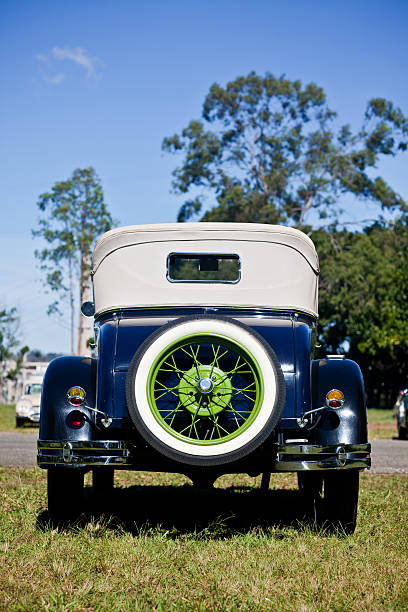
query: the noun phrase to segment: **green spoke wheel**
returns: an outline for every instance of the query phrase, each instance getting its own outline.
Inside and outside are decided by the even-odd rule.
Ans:
[[[152,445],[171,458],[190,464],[214,465],[232,461],[251,452],[272,432],[282,412],[284,399],[284,386],[283,377],[277,358],[270,347],[248,327],[229,319],[218,317],[199,316],[183,318],[164,326],[150,337],[133,357],[127,380],[127,397],[129,412],[138,430]]]
[[[173,346],[168,346],[151,367],[148,380],[148,393],[150,406],[158,423],[172,435],[191,443],[210,445],[224,441],[238,435],[256,418],[263,399],[263,378],[258,365],[252,356],[245,348],[222,337],[198,334],[189,338],[182,339]]]

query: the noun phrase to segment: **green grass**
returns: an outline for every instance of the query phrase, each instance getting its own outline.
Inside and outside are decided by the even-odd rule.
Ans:
[[[15,405],[0,405],[0,431],[9,431],[16,430],[15,421]]]
[[[397,437],[397,426],[396,421],[393,417],[392,410],[378,409],[370,409],[367,411],[368,415],[368,437],[370,441],[375,438],[380,439],[392,439],[393,437]]]
[[[368,422],[369,440],[376,438],[385,439],[391,439],[397,436],[397,428],[395,419],[393,418],[391,410],[386,410],[368,409]],[[35,432],[39,428],[36,426],[26,425],[20,428],[16,428],[15,421],[15,405],[0,405],[0,431],[4,431]]]
[[[33,432],[38,431],[38,424],[36,425],[27,424],[22,427],[16,428],[15,409],[15,404],[11,405],[0,405],[0,431],[7,432],[13,431],[24,432]]]
[[[109,610],[266,610],[299,611],[408,610],[408,526],[407,522],[408,480],[406,476],[363,475],[358,525],[355,534],[347,537],[318,533],[295,520],[299,501],[294,475],[273,475],[270,492],[265,495],[254,489],[260,481],[244,476],[225,476],[219,479],[216,490],[207,492],[193,490],[184,476],[144,473],[116,472],[110,519],[98,514],[92,508],[91,488],[87,488],[88,512],[80,524],[58,531],[49,523],[46,511],[46,475],[39,468],[0,470],[1,491],[0,560],[0,610],[90,611]]]

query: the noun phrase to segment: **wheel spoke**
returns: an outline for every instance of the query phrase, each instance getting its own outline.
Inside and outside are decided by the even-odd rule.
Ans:
[[[171,387],[167,387],[163,384],[160,381],[156,380],[156,385],[158,385],[163,388],[155,391],[160,393],[160,395],[156,397],[155,398],[156,401],[165,395],[169,393],[170,393],[178,397],[178,394],[173,391],[179,387],[177,386]]]
[[[171,415],[172,413],[173,415],[173,417],[169,425],[171,426],[177,413],[180,406],[181,406],[180,401],[177,406],[170,414],[163,418],[165,419],[169,418]]]
[[[196,419],[199,412],[200,406],[202,401],[202,397],[200,397],[198,403],[198,408],[195,414],[193,414],[192,419],[191,425],[189,431],[189,438],[191,435],[191,433],[193,426],[196,432],[195,423]]]
[[[253,411],[251,410],[238,410],[233,408],[231,404],[229,404],[227,409],[226,412],[231,412],[235,414],[237,414],[242,418],[246,420],[249,417],[247,416]],[[241,415],[243,414],[245,412],[249,414],[245,417]]]
[[[189,401],[191,402],[184,403],[186,402],[182,402],[181,405],[185,408],[189,407],[187,406],[191,406],[196,402],[196,398],[194,397]]]
[[[246,370],[244,371],[240,369],[248,365],[246,362],[238,366],[238,361],[239,363],[240,356],[239,356],[235,366],[234,367],[234,368],[226,373],[224,378],[217,382],[217,386],[221,384],[226,380],[229,378],[231,378],[234,374],[238,372],[240,374],[252,374],[252,370]]]
[[[182,370],[178,368],[174,368],[172,365],[165,362],[164,365],[168,365],[171,369],[167,369],[162,367],[160,368],[160,372],[173,372],[177,374],[179,378],[180,379],[184,377],[189,378],[193,381],[195,380],[189,376],[188,376],[187,372]],[[179,375],[181,374],[182,376]]]
[[[246,391],[255,392],[257,391],[248,389],[256,384],[254,380],[253,382],[248,385],[247,386],[240,389],[241,388],[232,387],[233,390],[238,391]]]
[[[211,372],[211,376],[215,367],[219,368],[220,367],[219,362],[221,358],[229,352],[229,349],[226,349],[219,357],[218,354],[222,346],[218,345],[217,350],[217,351],[214,350],[214,346],[213,344],[211,345],[214,356],[213,362],[210,364],[212,367]]]
[[[235,394],[235,396],[241,394],[245,397],[251,401],[255,402],[255,398],[253,398],[242,392],[241,392],[237,394]]]
[[[211,368],[210,377],[212,377],[214,369],[215,366],[218,365],[217,362],[217,356],[220,349],[220,346],[217,347],[217,351],[214,350],[214,346],[212,343],[211,346],[213,353],[214,357],[212,362],[211,364]]]
[[[212,399],[211,401],[218,406],[223,407],[221,408],[226,408],[228,406],[228,402],[227,404],[222,403],[218,403],[217,398],[212,397]],[[228,395],[230,394],[225,394]]]
[[[212,412],[210,406],[208,406],[208,409],[210,414],[212,418],[213,428],[213,430],[210,437],[211,440],[214,432],[214,425],[217,430],[219,439],[221,436],[219,429],[219,427],[217,421]]]
[[[155,396],[155,399],[156,401],[168,393],[168,392],[166,389],[165,391],[160,394],[161,395]]]
[[[227,430],[218,423],[218,414],[216,417],[213,413],[211,408],[209,403],[208,408],[214,423],[216,427],[220,438],[222,437],[220,432],[220,428],[228,435],[231,433],[227,431]]]
[[[189,346],[191,353],[190,353],[183,347],[181,347],[181,350],[193,359],[194,366],[196,369],[198,377],[199,375],[200,377],[199,368],[200,364],[197,359],[197,355],[200,348],[199,344],[196,353],[194,353],[194,350],[191,344]]]

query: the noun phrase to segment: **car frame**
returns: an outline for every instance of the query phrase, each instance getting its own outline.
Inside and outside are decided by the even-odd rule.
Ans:
[[[92,469],[94,488],[108,493],[116,469],[166,471],[187,474],[197,486],[210,486],[221,474],[245,472],[253,476],[262,474],[262,488],[268,488],[271,472],[297,472],[304,510],[321,524],[339,526],[350,534],[356,525],[360,471],[370,466],[370,445],[367,440],[367,420],[363,379],[357,363],[338,355],[315,359],[319,262],[312,240],[294,228],[260,224],[220,223],[190,223],[122,227],[106,233],[96,243],[92,263],[94,302],[83,305],[83,314],[94,315],[96,346],[94,358],[68,356],[55,359],[49,365],[44,380],[37,465],[48,470],[48,504],[50,513],[57,518],[80,512],[84,473]]]

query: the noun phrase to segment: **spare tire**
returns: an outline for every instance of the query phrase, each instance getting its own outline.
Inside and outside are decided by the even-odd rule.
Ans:
[[[257,448],[276,428],[283,410],[285,399],[285,384],[278,358],[268,343],[248,326],[229,318],[217,316],[198,315],[180,318],[161,327],[148,337],[135,354],[130,365],[126,382],[127,403],[130,416],[137,430],[150,445],[167,457],[188,465],[214,466],[229,463],[243,458]]]

